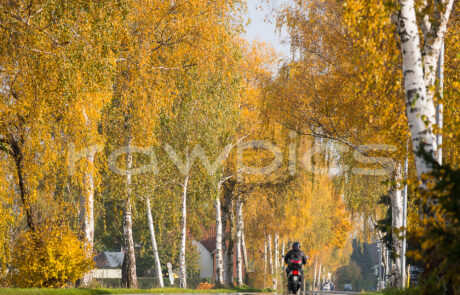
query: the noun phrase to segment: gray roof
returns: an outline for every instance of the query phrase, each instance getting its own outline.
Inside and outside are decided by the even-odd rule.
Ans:
[[[110,268],[114,269],[121,268],[123,263],[124,256],[124,252],[103,252],[101,253],[95,257],[96,267],[97,268]]]

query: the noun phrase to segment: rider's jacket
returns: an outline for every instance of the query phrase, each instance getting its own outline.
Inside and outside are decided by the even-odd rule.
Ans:
[[[307,258],[305,254],[300,250],[296,250],[292,249],[284,256],[284,260],[286,264],[289,264],[289,261],[292,259],[299,258],[302,260],[302,264],[306,264],[307,260]]]

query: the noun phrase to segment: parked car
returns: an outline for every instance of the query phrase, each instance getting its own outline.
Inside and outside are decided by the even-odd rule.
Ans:
[[[344,287],[344,291],[349,292],[353,291],[352,290],[352,285],[350,284],[345,284]]]

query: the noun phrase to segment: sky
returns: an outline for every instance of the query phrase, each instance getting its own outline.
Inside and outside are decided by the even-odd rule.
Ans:
[[[290,55],[289,45],[282,44],[282,40],[286,38],[287,34],[285,31],[280,34],[276,31],[275,21],[267,2],[262,0],[247,0],[248,6],[248,15],[251,22],[246,29],[247,39],[251,41],[262,41],[269,44],[277,51],[281,54],[287,57]],[[270,0],[271,5],[278,5],[284,1],[282,0]],[[264,20],[270,18],[271,22],[266,21]],[[261,4],[264,5],[262,9],[260,8]]]

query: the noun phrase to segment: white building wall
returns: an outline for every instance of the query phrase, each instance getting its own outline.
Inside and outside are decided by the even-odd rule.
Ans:
[[[201,243],[197,241],[193,241],[193,243],[197,249],[197,250],[199,254],[200,274],[200,278],[212,278],[214,269],[213,266],[213,260],[212,253],[209,252]]]
[[[120,269],[94,269],[93,268],[92,273],[93,278],[102,279],[122,278],[122,270]]]

